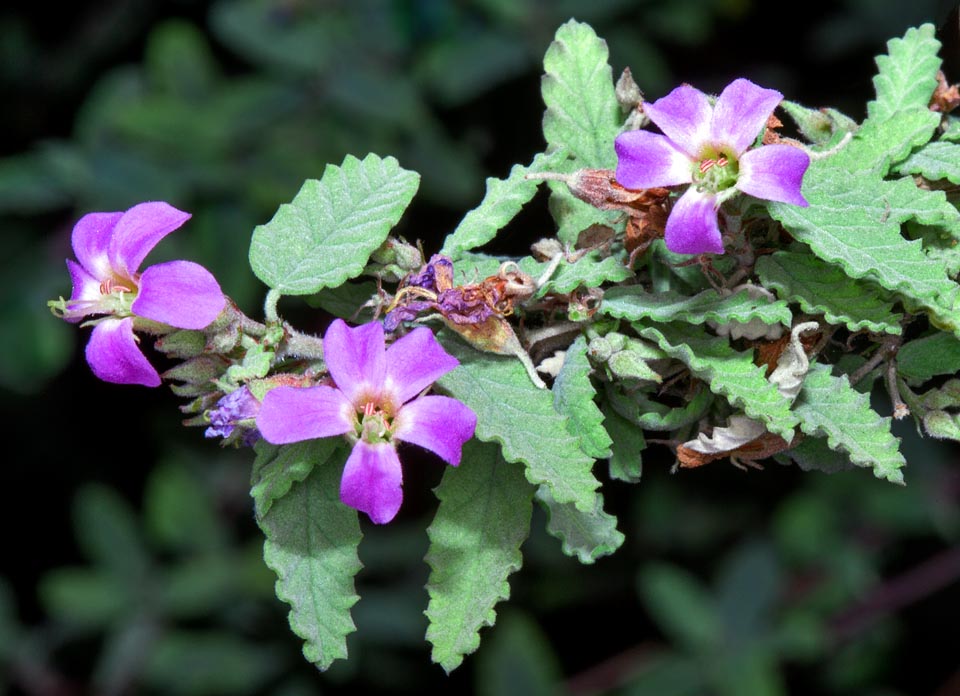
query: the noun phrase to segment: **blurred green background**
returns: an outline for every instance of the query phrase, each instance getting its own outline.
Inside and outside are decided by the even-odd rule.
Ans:
[[[0,214],[4,241],[0,335],[0,405],[8,448],[2,524],[8,531],[0,569],[0,689],[24,694],[271,694],[412,693],[694,695],[842,694],[875,696],[960,694],[960,470],[957,449],[917,438],[912,423],[897,424],[910,465],[904,490],[860,470],[826,476],[776,466],[744,474],[723,462],[672,477],[666,448],[650,449],[640,486],[608,483],[604,494],[628,541],[618,553],[588,568],[565,556],[536,515],[522,570],[511,578],[512,598],[474,656],[449,677],[430,663],[425,634],[426,535],[442,466],[433,458],[406,468],[405,507],[391,526],[366,526],[350,660],[321,675],[303,660],[263,561],[247,488],[252,452],[225,450],[180,426],[176,400],[166,391],[99,384],[81,356],[88,333],[50,317],[44,302],[71,291],[65,267],[72,224],[82,214],[161,198],[195,215],[185,228],[162,243],[155,258],[190,258],[212,269],[229,295],[255,317],[264,291],[245,264],[250,234],[309,179],[348,153],[393,155],[423,176],[420,194],[399,229],[430,251],[482,195],[484,176],[501,176],[542,149],[539,64],[556,28],[571,16],[591,23],[609,43],[615,76],[627,65],[651,100],[683,81],[714,92],[741,74],[810,106],[834,105],[859,120],[872,93],[873,58],[889,39],[924,21],[940,21],[950,80],[959,81],[955,6],[934,0],[811,2],[793,7],[750,0],[326,0],[116,0],[59,6],[8,0],[0,9]],[[523,215],[497,250],[519,253],[550,230],[546,213]],[[304,328],[320,330],[320,318],[303,313]]]

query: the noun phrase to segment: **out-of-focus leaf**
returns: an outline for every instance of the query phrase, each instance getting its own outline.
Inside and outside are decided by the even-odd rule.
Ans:
[[[174,550],[190,550],[213,549],[223,542],[223,537],[210,496],[202,483],[183,466],[172,462],[167,462],[153,470],[148,480],[144,498],[144,511],[146,531],[150,539],[164,548]]]
[[[101,568],[135,587],[144,580],[150,566],[150,561],[138,529],[138,520],[128,503],[113,489],[101,484],[88,484],[76,494],[74,502],[74,523],[77,540],[87,557]]]
[[[103,628],[129,613],[134,603],[133,594],[136,590],[136,585],[130,585],[122,578],[95,569],[66,567],[52,570],[43,577],[38,589],[41,602],[49,615],[65,621],[93,628]]]
[[[270,678],[279,673],[283,664],[281,655],[275,647],[246,641],[221,632],[169,631],[159,638],[152,646],[148,654],[143,675],[145,681],[155,692],[188,696],[210,696],[254,693],[262,688]]]
[[[713,649],[719,645],[722,638],[722,628],[715,603],[701,583],[686,571],[674,566],[661,563],[654,563],[644,566],[639,576],[639,589],[645,608],[669,637],[688,649],[697,652]]]
[[[505,614],[489,637],[489,643],[478,657],[475,691],[479,696],[554,696],[562,692],[562,671],[557,657],[551,647],[547,636],[533,620],[512,610]]]

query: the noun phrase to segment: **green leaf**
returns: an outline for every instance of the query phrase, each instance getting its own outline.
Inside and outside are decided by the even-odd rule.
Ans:
[[[678,294],[674,292],[648,293],[639,286],[613,287],[606,291],[600,309],[601,313],[631,321],[650,319],[657,322],[681,321],[694,324],[702,324],[709,321],[725,324],[733,322],[744,323],[757,320],[769,325],[780,324],[789,326],[792,316],[786,302],[751,297],[746,289],[734,295],[723,296],[713,290],[706,290],[692,297]]]
[[[340,167],[328,164],[320,180],[307,180],[291,203],[282,205],[270,221],[254,230],[249,256],[253,272],[268,286],[286,295],[312,294],[325,287],[335,287],[362,272],[370,256],[385,240],[389,232],[398,222],[417,190],[420,178],[418,173],[402,169],[393,157],[381,158],[371,153],[363,161],[349,155]]]
[[[339,491],[342,468],[329,460],[325,465],[315,467],[306,479],[293,485],[289,493],[274,502],[268,511],[258,522],[265,535],[264,561],[277,575],[276,592],[278,597],[291,606],[289,620],[292,631],[306,641],[302,652],[307,659],[325,671],[335,659],[347,657],[346,635],[356,630],[349,611],[359,598],[354,589],[354,576],[362,567],[356,551],[362,536],[356,511],[339,502]]]
[[[828,323],[845,326],[851,331],[868,330],[874,332],[883,332],[899,335],[903,331],[899,323],[903,316],[894,310],[893,303],[885,299],[869,282],[852,280],[838,268],[809,254],[782,251],[759,258],[755,268],[763,286],[774,291],[784,299],[798,303],[805,313],[823,316]]]
[[[526,174],[555,170],[566,158],[568,153],[559,151],[548,154],[537,154],[529,166],[514,165],[506,179],[487,178],[486,193],[479,206],[467,213],[452,234],[446,238],[441,253],[456,260],[463,252],[483,245],[492,240],[500,230],[516,216],[525,204],[532,200],[541,181],[526,178]]]
[[[619,132],[623,120],[615,94],[611,68],[608,64],[609,49],[589,25],[570,20],[559,28],[544,58],[545,73],[541,83],[541,93],[546,106],[543,122],[543,133],[550,147],[554,149],[565,149],[575,158],[574,166],[611,169],[617,164],[612,142]]]
[[[805,177],[804,193],[811,206],[806,208],[780,203],[769,203],[769,214],[784,225],[794,238],[808,245],[817,256],[826,262],[839,265],[849,277],[856,279],[864,278],[899,294],[927,310],[943,324],[960,334],[960,314],[954,307],[958,285],[949,278],[947,266],[925,254],[920,240],[908,241],[901,234],[900,225],[911,218],[925,224],[934,224],[945,217],[945,197],[942,192],[922,191],[909,179],[886,181],[870,173],[856,173],[831,165],[829,159],[812,162]]]
[[[587,357],[586,337],[579,336],[567,350],[563,364],[555,380],[552,390],[555,410],[559,413],[568,416],[568,432],[579,439],[581,448],[585,454],[597,460],[611,456],[611,440],[603,426],[604,417],[594,400],[596,391],[590,379],[590,375],[592,368]]]
[[[954,184],[960,184],[960,143],[938,141],[929,143],[909,156],[895,167],[895,171],[900,174],[918,174],[931,181],[944,179]]]
[[[754,365],[752,353],[735,351],[726,339],[712,336],[700,328],[686,324],[673,323],[649,327],[637,326],[640,335],[652,341],[674,358],[684,362],[695,375],[705,381],[712,392],[721,395],[752,418],[762,421],[769,431],[779,435],[790,442],[798,419],[790,410],[790,401],[781,395],[776,386],[766,379],[765,368]]]
[[[602,256],[596,250],[579,258],[572,264],[563,259],[548,280],[537,292],[537,297],[549,293],[567,294],[579,287],[593,288],[609,282],[613,283],[620,282],[632,276],[633,272],[627,268],[621,255]],[[549,262],[539,262],[530,256],[520,258],[491,256],[484,254],[465,252],[458,257],[455,269],[455,277],[458,284],[476,282],[476,279],[495,274],[504,261],[515,261],[521,270],[537,280],[548,267]]]
[[[38,587],[38,594],[45,611],[53,618],[88,627],[106,627],[125,616],[129,616],[135,601],[130,585],[122,577],[90,568],[61,567],[53,569],[44,575]]]
[[[918,384],[926,381],[937,375],[946,374],[955,374],[960,372],[960,341],[956,336],[941,332],[937,332],[908,342],[899,349],[896,358],[898,375],[912,384]]]
[[[251,495],[255,503],[255,511],[258,518],[263,518],[269,511],[274,502],[286,495],[294,484],[303,481],[315,467],[327,463],[343,440],[339,436],[305,441],[281,446],[272,445],[263,440],[258,441],[254,447],[256,454],[251,476]]]
[[[591,472],[593,460],[581,450],[579,440],[567,431],[568,419],[554,410],[552,393],[534,386],[523,366],[515,359],[478,352],[454,338],[440,334],[444,347],[460,361],[460,366],[441,378],[436,384],[471,408],[478,415],[476,437],[485,442],[495,441],[501,443],[504,458],[510,462],[524,462],[527,480],[536,485],[546,484],[557,501],[575,504],[578,509],[587,512],[592,510],[599,482]]]
[[[906,158],[912,150],[929,142],[939,123],[939,115],[924,108],[916,107],[901,111],[884,121],[869,118],[859,129],[849,143],[829,158],[821,161],[828,162],[849,172],[870,172],[879,176],[887,175],[891,165]]]
[[[621,230],[625,224],[617,220],[623,216],[617,211],[599,209],[574,197],[567,185],[562,182],[550,181],[549,185],[551,192],[549,203],[549,210],[558,227],[556,234],[558,240],[570,248],[575,247],[582,231],[594,225],[601,225]],[[575,170],[575,164],[571,161],[558,168],[565,172]]]
[[[936,75],[941,63],[938,54],[941,44],[934,37],[936,28],[931,24],[924,24],[920,28],[910,28],[902,38],[891,39],[887,44],[889,54],[876,57],[879,73],[873,80],[877,95],[877,99],[867,104],[868,117],[884,119],[912,106],[926,108],[937,85]]]
[[[899,439],[891,434],[891,418],[880,417],[870,406],[869,397],[854,390],[845,375],[838,377],[832,376],[830,366],[813,364],[794,405],[794,412],[800,420],[800,428],[807,435],[826,437],[830,448],[847,453],[854,464],[872,467],[876,476],[897,483],[903,484],[902,468],[907,463],[899,450]]]
[[[479,646],[479,630],[484,626],[492,626],[496,618],[494,604],[509,597],[508,575],[522,567],[522,558],[519,548],[529,533],[534,487],[525,481],[521,468],[502,459],[496,446],[471,440],[465,445],[463,461],[459,467],[447,469],[436,493],[440,501],[435,518],[428,529],[430,548],[425,559],[432,569],[426,586],[430,597],[426,614],[430,622],[426,637],[433,646],[432,659],[449,673],[461,663],[464,655],[471,653]]]
[[[642,463],[641,452],[647,447],[643,431],[614,410],[605,402],[601,409],[604,415],[605,426],[612,440],[611,453],[609,460],[609,474],[611,479],[632,483],[639,482],[642,472]]]
[[[346,282],[336,288],[325,288],[315,295],[306,298],[306,302],[312,307],[318,307],[334,316],[346,319],[363,321],[365,319],[369,321],[373,314],[369,308],[360,310],[363,305],[377,295],[377,283],[373,281],[363,281],[361,282]]]
[[[614,553],[622,544],[625,537],[616,527],[618,518],[603,511],[603,495],[597,494],[594,509],[586,514],[569,504],[561,504],[556,502],[545,487],[537,489],[536,498],[548,514],[547,532],[562,541],[562,551],[569,556],[576,556],[582,564],[592,564],[597,558]]]

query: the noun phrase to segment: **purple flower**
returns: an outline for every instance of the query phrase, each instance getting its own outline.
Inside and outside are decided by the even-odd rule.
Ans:
[[[418,396],[437,379],[460,364],[441,347],[427,327],[416,328],[386,349],[383,326],[375,322],[350,329],[342,320],[334,320],[323,339],[325,363],[336,386],[278,387],[266,393],[256,423],[266,441],[281,444],[345,434],[354,444],[341,478],[340,501],[365,513],[378,525],[393,520],[402,502],[402,471],[395,447],[395,441],[409,442],[430,450],[455,467],[460,463],[462,445],[473,436],[477,418],[471,409],[455,399],[439,395]]]
[[[233,435],[237,427],[241,427],[240,442],[246,446],[252,446],[262,437],[253,424],[260,407],[260,403],[252,393],[247,385],[243,385],[219,399],[215,408],[209,412],[209,420],[211,424],[204,433],[206,438],[221,437],[225,439]]]
[[[145,257],[162,238],[182,225],[191,216],[163,202],[148,202],[136,205],[125,212],[91,213],[81,218],[73,229],[72,246],[78,262],[66,261],[74,285],[70,300],[60,303],[58,314],[68,321],[75,322],[87,317],[105,315],[89,322],[95,326],[86,348],[86,358],[95,376],[108,382],[157,386],[161,383],[159,375],[140,350],[134,330],[161,331],[167,326],[185,329],[203,329],[218,317],[226,301],[215,278],[203,266],[187,261],[174,261],[153,265],[140,272],[139,268]]]
[[[775,144],[749,149],[784,95],[774,90],[762,88],[741,77],[728,85],[714,103],[703,93],[688,85],[682,85],[652,104],[644,104],[644,111],[663,134],[639,130],[625,132],[616,138],[615,147],[618,158],[616,181],[629,190],[692,184],[676,203],[668,218],[665,231],[666,246],[675,253],[724,253],[716,212],[720,204],[738,191],[760,198],[803,206],[809,205],[800,192],[802,179],[810,161],[806,151],[789,145]]]

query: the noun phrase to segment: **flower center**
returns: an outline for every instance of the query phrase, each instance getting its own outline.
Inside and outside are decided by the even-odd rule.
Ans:
[[[739,171],[739,164],[736,158],[730,154],[714,150],[710,148],[703,153],[693,172],[693,180],[699,190],[714,193],[733,187],[736,183]]]
[[[358,439],[371,444],[389,442],[393,425],[393,418],[388,412],[373,401],[367,401],[361,410],[356,433]]]

